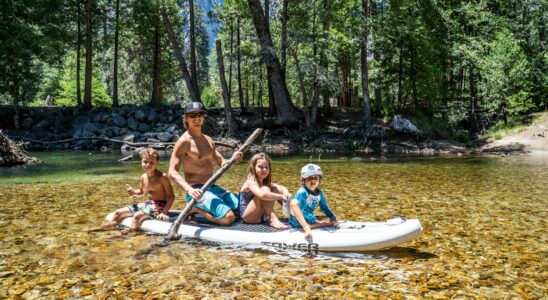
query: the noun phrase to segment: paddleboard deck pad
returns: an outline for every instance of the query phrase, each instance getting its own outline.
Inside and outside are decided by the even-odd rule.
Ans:
[[[271,227],[266,224],[247,224],[239,220],[228,226],[217,225],[210,222],[202,216],[194,215],[180,226],[178,233],[181,238],[187,237],[222,243],[232,243],[252,245],[259,245],[278,248],[314,251],[351,252],[375,251],[393,247],[411,241],[420,235],[423,230],[419,220],[394,217],[384,222],[365,222],[343,221],[336,227],[325,227],[312,230],[313,240],[309,241],[304,239],[304,234],[302,230],[293,228],[282,230]],[[150,219],[142,222],[141,230],[155,234],[166,235],[180,212],[176,211],[170,211],[170,221],[163,221]],[[122,219],[121,225],[129,227],[131,218]],[[112,220],[112,213],[107,216],[107,220]],[[280,220],[287,224],[287,220]]]

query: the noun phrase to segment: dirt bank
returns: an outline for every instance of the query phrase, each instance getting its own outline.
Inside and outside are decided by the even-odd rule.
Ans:
[[[532,120],[532,124],[524,127],[513,130],[503,135],[500,139],[488,138],[484,140],[479,148],[480,152],[494,153],[515,154],[544,155],[548,156],[548,112],[534,114]]]

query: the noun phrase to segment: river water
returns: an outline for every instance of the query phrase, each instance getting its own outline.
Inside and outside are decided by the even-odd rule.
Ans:
[[[156,250],[145,256],[135,255],[163,238],[139,233],[119,237],[115,231],[88,233],[84,230],[100,225],[108,212],[133,202],[125,193],[125,184],[138,185],[141,169],[138,159],[125,163],[118,163],[119,154],[64,152],[32,153],[45,161],[42,165],[0,169],[0,194],[3,206],[0,212],[0,298],[16,299],[55,298],[91,299],[223,299],[282,298],[286,299],[385,298],[547,298],[547,279],[548,158],[525,156],[495,157],[431,156],[379,157],[319,157],[298,156],[274,158],[273,179],[295,192],[299,186],[299,169],[310,161],[320,164],[325,174],[321,185],[331,208],[341,220],[380,221],[396,215],[420,219],[425,232],[414,241],[389,250],[367,253],[310,253],[263,248],[254,249],[184,240]],[[230,169],[218,183],[231,190],[237,190],[244,179],[247,161]],[[181,190],[177,190],[175,210],[183,207]],[[167,159],[163,159],[159,169],[167,171]]]

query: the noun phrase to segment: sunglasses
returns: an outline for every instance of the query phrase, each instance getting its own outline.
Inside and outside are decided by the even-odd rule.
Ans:
[[[201,112],[199,113],[189,113],[185,115],[187,117],[192,119],[197,118],[201,118],[205,117],[205,113]]]

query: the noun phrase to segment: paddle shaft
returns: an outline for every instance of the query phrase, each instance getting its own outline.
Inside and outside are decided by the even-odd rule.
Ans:
[[[183,220],[187,218],[196,201],[193,197],[181,212],[177,218],[171,226],[166,237],[166,240],[173,240],[178,238],[178,231],[181,224]],[[225,161],[225,164],[220,167],[207,181],[200,189],[203,193],[220,178],[222,174],[228,170],[236,161],[232,156],[229,160]],[[261,128],[257,128],[248,138],[236,151],[244,152],[262,132],[264,130]]]

